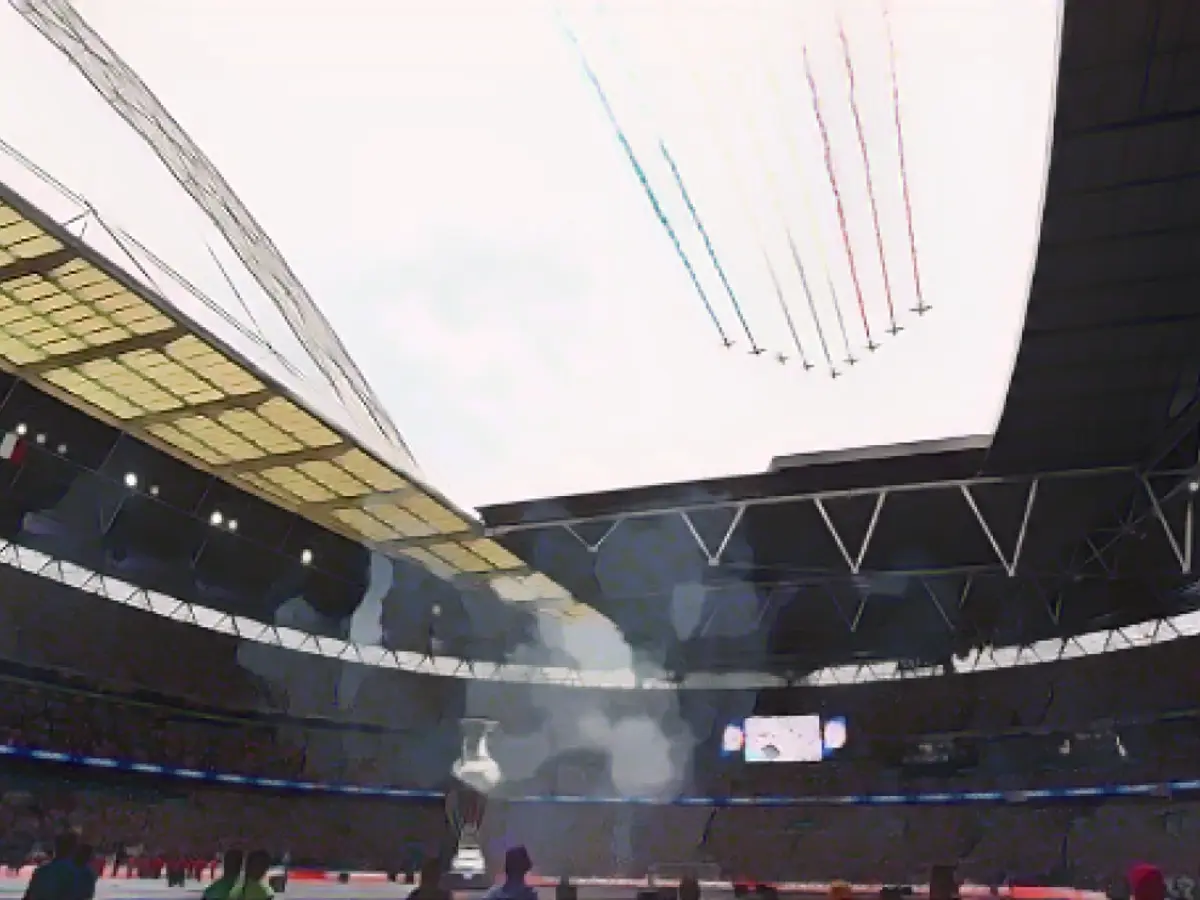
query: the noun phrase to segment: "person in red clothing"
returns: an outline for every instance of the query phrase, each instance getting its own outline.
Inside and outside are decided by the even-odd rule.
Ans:
[[[1135,866],[1130,870],[1129,879],[1130,890],[1133,900],[1165,900],[1167,893],[1166,882],[1161,870],[1153,865],[1145,864],[1140,864]]]

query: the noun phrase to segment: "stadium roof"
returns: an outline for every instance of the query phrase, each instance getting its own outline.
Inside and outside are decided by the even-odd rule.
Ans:
[[[1024,330],[1004,412],[989,459],[989,472],[1004,472],[1142,462],[1175,414],[1194,404],[1200,372],[1200,304],[1196,289],[1200,279],[1200,258],[1194,253],[1200,205],[1200,94],[1191,73],[1200,61],[1200,21],[1189,2],[1067,1],[1062,34],[1057,106],[1041,235]]]
[[[1193,512],[1200,417],[1200,257],[1193,252],[1200,197],[1200,100],[1186,74],[1200,62],[1200,24],[1183,3],[1066,2],[1055,119],[1041,238],[1024,329],[1005,409],[994,439],[780,459],[762,474],[500,505],[482,510],[485,521],[509,548],[650,643],[671,641],[681,597],[703,606],[700,623],[687,639],[699,659],[720,659],[716,644],[800,667],[901,656],[931,662],[985,644],[1010,645],[1192,609]],[[732,615],[772,630],[765,649],[742,630],[737,641],[715,638]]]
[[[0,366],[53,396],[191,465],[328,529],[387,554],[413,560],[442,577],[487,581],[508,599],[566,600],[564,592],[482,533],[477,521],[419,478],[405,452],[366,432],[257,365],[151,288],[112,263],[5,185],[0,184]]]

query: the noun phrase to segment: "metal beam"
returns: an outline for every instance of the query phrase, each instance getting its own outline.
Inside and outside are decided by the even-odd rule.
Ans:
[[[1030,483],[1013,552],[1011,558],[1005,554],[996,535],[980,509],[969,486],[961,485],[960,491],[1001,563],[1010,577],[1016,574],[1025,540],[1029,521],[1036,498],[1040,479],[1035,479]]]
[[[32,275],[45,275],[77,258],[77,253],[67,248],[62,248],[36,257],[20,259],[0,267],[0,285]]]
[[[1089,469],[1052,471],[1025,475],[988,476],[881,485],[863,488],[807,491],[762,497],[742,497],[661,504],[641,509],[605,512],[595,514],[555,517],[487,526],[484,532],[493,537],[523,532],[600,522],[625,521],[663,517],[687,512],[744,507],[749,508],[784,505],[808,501],[867,496],[874,498],[885,492],[889,494],[949,490],[1001,484],[1029,484],[1054,480],[1095,478],[1137,474],[1132,466],[1109,466]]]
[[[564,524],[563,529],[574,538],[590,553],[594,554],[598,553],[602,545],[612,534],[620,524],[620,519],[611,522],[608,527],[597,541],[590,542],[583,538],[573,526]]]
[[[1194,500],[1189,497],[1185,521],[1185,542],[1182,547],[1173,529],[1167,519],[1157,496],[1148,478],[1142,476],[1140,480],[1148,497],[1155,517],[1158,521],[1165,537],[1184,574],[1190,574],[1192,567],[1192,512],[1194,505]]]
[[[469,530],[442,534],[435,534],[396,539],[379,542],[376,546],[385,551],[418,548],[426,548],[445,544],[478,539],[482,537],[477,533]]]
[[[421,493],[411,486],[392,491],[376,492],[350,497],[337,497],[332,499],[301,504],[299,509],[306,514],[332,510],[352,509],[369,511],[373,509],[399,504]]]
[[[111,359],[133,352],[161,349],[174,341],[187,336],[189,332],[177,325],[153,333],[136,335],[101,345],[91,346],[72,352],[53,356],[46,359],[18,367],[23,375],[43,375],[48,372],[75,367],[98,360]]]
[[[882,489],[876,496],[873,510],[866,529],[855,555],[850,553],[844,539],[834,524],[821,498],[814,498],[813,503],[833,540],[853,575],[858,575],[876,528],[888,491]]]
[[[718,566],[736,529],[740,525],[745,513],[746,505],[738,505],[730,523],[715,550],[710,550],[702,536],[701,536],[688,512],[681,512],[680,516],[697,545],[706,558],[709,566],[714,567]],[[605,537],[614,529],[610,528]]]

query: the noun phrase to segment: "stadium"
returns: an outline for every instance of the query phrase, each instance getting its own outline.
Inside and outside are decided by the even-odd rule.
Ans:
[[[1012,374],[995,434],[782,456],[749,474],[462,508],[430,482],[330,325],[256,222],[145,85],[66,1],[28,0],[8,11],[65,56],[221,226],[240,261],[274,287],[322,378],[317,385],[209,305],[165,262],[15,150],[0,185],[0,859],[15,893],[61,833],[81,835],[101,876],[95,895],[119,899],[194,895],[216,877],[220,855],[233,848],[270,853],[275,890],[303,897],[406,896],[422,864],[439,860],[474,891],[499,876],[509,847],[528,847],[536,886],[607,898],[673,893],[687,875],[714,897],[754,888],[823,896],[836,881],[863,895],[891,888],[935,896],[1130,897],[1125,872],[1137,862],[1158,866],[1171,897],[1191,897],[1200,829],[1200,584],[1192,573],[1200,474],[1200,304],[1188,299],[1194,270],[1197,119],[1189,66],[1200,58],[1200,20],[1183,1],[1066,0],[1062,6],[1054,119],[1036,259]]]

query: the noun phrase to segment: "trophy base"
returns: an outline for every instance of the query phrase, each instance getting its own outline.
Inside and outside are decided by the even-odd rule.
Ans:
[[[444,879],[445,885],[449,890],[482,889],[490,886],[483,851],[477,846],[461,846],[454,855]]]

